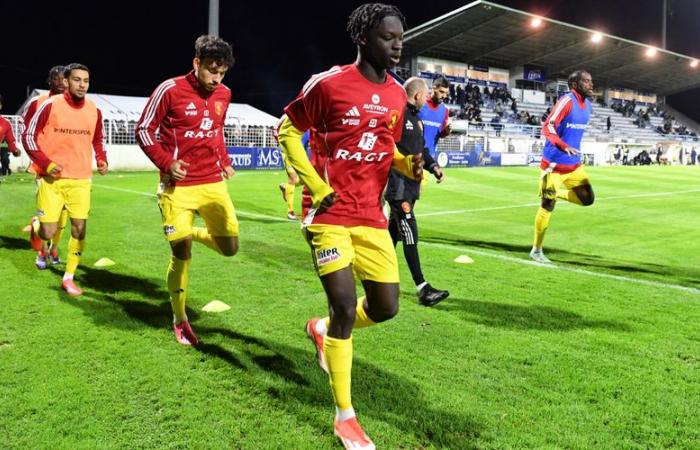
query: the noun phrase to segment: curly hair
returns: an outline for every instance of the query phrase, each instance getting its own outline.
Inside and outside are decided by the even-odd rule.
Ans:
[[[51,81],[53,77],[59,74],[63,74],[65,69],[65,67],[61,65],[57,65],[57,66],[52,67],[48,73],[47,82],[49,84],[51,84]]]
[[[407,26],[405,18],[401,12],[396,6],[379,3],[368,3],[360,6],[353,11],[350,16],[346,28],[349,33],[352,40],[355,44],[359,44],[361,37],[370,30],[378,26],[385,17],[392,16],[397,17],[401,22],[405,30]]]
[[[230,44],[217,36],[209,35],[203,35],[195,40],[195,57],[201,60],[210,59],[214,61],[219,65],[224,65],[229,67],[232,67],[235,61],[232,52],[232,48]]]

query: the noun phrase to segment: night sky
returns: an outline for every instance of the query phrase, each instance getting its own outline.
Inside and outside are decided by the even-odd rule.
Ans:
[[[112,94],[148,96],[163,79],[186,73],[191,67],[194,39],[208,30],[208,1],[122,0],[124,1],[56,2],[49,9],[44,2],[3,2],[1,32],[3,37],[0,61],[0,92],[4,98],[4,114],[13,114],[25,99],[28,88],[44,88],[48,69],[53,65],[80,62],[91,68],[91,91]],[[220,0],[220,35],[233,44],[236,63],[224,81],[233,90],[233,102],[248,103],[278,117],[283,106],[292,99],[311,74],[325,70],[333,65],[351,63],[356,55],[356,50],[345,30],[348,14],[363,1],[342,2],[318,1],[288,2],[282,6],[270,6],[273,2]],[[575,2],[568,0],[498,0],[497,3],[648,44],[661,45],[661,0],[594,0]],[[668,50],[700,57],[700,2],[693,0],[671,0],[673,13],[669,22]],[[440,0],[432,2],[395,2],[406,16],[410,28],[465,5],[467,1]],[[670,97],[669,103],[700,122],[700,89]]]

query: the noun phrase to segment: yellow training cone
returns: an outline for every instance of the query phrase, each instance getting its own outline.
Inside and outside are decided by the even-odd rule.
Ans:
[[[114,261],[108,258],[102,258],[100,259],[94,263],[94,267],[98,267],[99,268],[112,266],[116,264]]]
[[[466,255],[459,255],[454,261],[454,262],[464,264],[469,264],[474,263],[474,260],[468,256]]]
[[[202,309],[202,311],[209,312],[214,312],[216,313],[226,311],[230,309],[230,306],[218,300],[214,300],[206,304]]]

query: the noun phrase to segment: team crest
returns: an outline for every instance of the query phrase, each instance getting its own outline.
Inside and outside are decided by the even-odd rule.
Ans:
[[[218,101],[214,103],[215,109],[215,111],[218,116],[221,116],[223,112],[223,103],[219,101]]]
[[[399,111],[392,109],[390,112],[390,120],[388,126],[389,130],[394,130],[397,124],[400,115]]]

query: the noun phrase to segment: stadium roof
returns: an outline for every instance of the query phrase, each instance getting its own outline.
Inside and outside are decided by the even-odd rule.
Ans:
[[[101,110],[104,119],[113,120],[117,120],[138,121],[149,97],[137,97],[95,93],[91,93],[87,95],[97,106]],[[247,104],[234,103],[230,103],[226,113],[225,124],[230,125],[271,126],[275,126],[279,119]],[[19,109],[18,114],[21,114],[29,100],[36,95],[46,93],[46,90],[37,89],[32,92],[23,105]]]
[[[589,70],[597,86],[630,88],[662,95],[666,95],[691,89],[700,86],[700,66],[695,58],[566,23],[485,1],[478,0],[407,31],[404,37],[404,55],[410,57],[423,56],[485,66],[509,68],[530,64],[544,68],[550,78],[559,77],[566,78],[570,72],[579,68]],[[596,32],[600,38],[600,42],[593,42],[592,37]],[[540,19],[540,26],[533,26],[533,19]],[[646,54],[656,51],[652,57]]]

